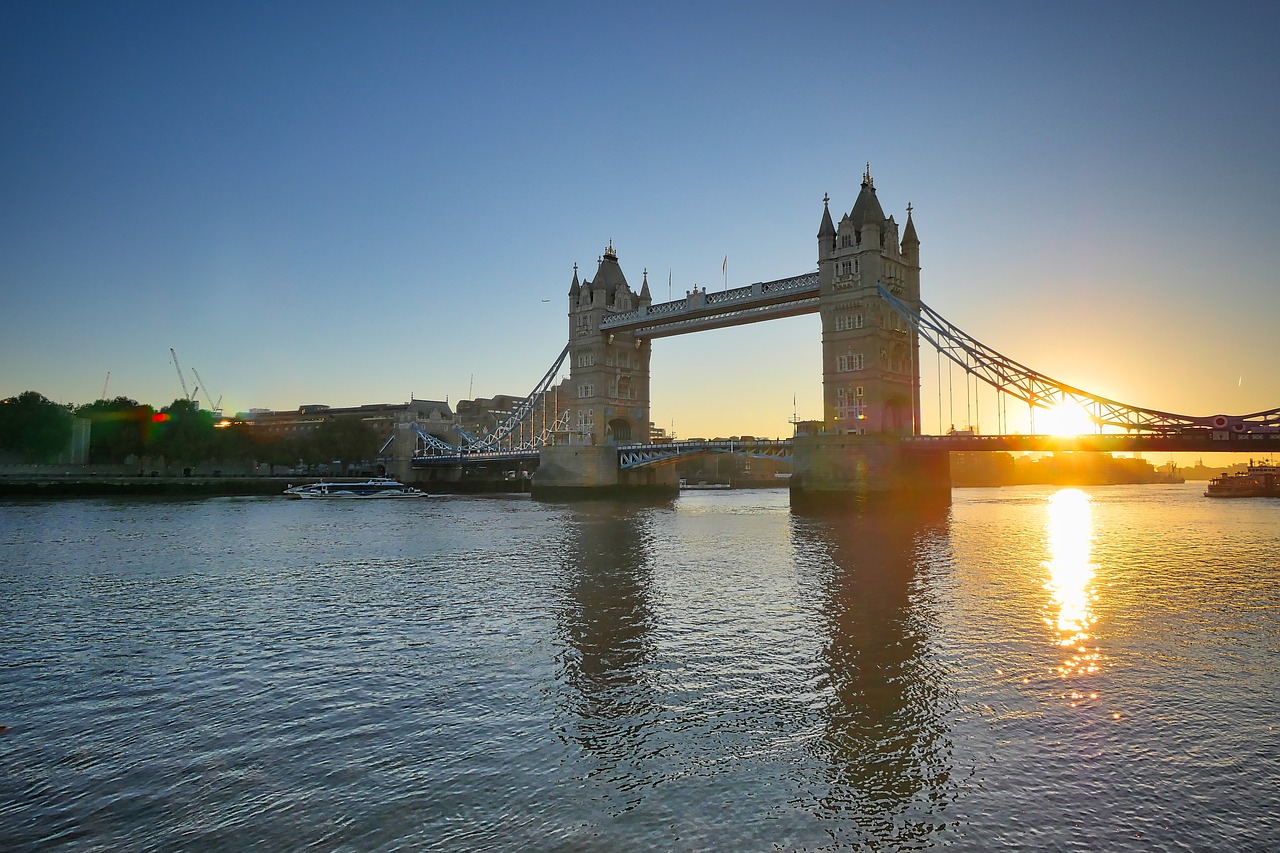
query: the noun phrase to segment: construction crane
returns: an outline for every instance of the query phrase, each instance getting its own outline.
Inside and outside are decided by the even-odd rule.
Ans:
[[[108,371],[105,378],[100,395],[99,400],[106,400],[107,389],[109,384],[110,375],[110,371]]]
[[[179,361],[175,350],[171,346],[170,350],[173,362],[175,366],[183,393],[183,398],[189,401],[192,399],[187,387]]]
[[[221,415],[221,395],[215,404],[213,401],[213,393],[206,383],[205,383],[196,370],[192,367],[192,372],[199,384],[199,387],[203,387],[210,402],[212,412],[216,415]]]

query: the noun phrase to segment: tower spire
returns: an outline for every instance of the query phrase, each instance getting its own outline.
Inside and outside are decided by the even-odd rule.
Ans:
[[[913,206],[909,202],[906,208],[908,216],[901,240],[901,244],[904,248],[911,247],[918,247],[920,242],[912,219]]]
[[[817,237],[821,240],[825,238],[830,238],[833,244],[836,233],[829,210],[829,195],[824,192],[824,211]]]

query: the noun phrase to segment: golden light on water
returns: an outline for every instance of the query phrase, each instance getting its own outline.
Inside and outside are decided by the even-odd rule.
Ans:
[[[1056,630],[1058,643],[1068,654],[1057,670],[1062,678],[1096,673],[1102,657],[1093,642],[1091,631],[1096,618],[1093,607],[1094,595],[1092,584],[1095,566],[1090,561],[1093,535],[1090,497],[1078,489],[1064,489],[1050,497],[1048,511],[1048,543],[1050,559],[1045,565],[1050,575],[1045,585],[1051,596],[1046,623]]]

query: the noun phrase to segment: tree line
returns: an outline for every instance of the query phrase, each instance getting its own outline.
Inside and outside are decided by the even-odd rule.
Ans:
[[[123,396],[77,406],[54,403],[38,392],[30,391],[0,401],[0,451],[26,463],[49,463],[59,458],[72,438],[74,417],[90,422],[88,457],[89,464],[124,464],[158,456],[176,465],[239,464],[265,463],[270,466],[308,466],[340,460],[346,465],[374,459],[379,449],[378,431],[357,416],[339,416],[326,420],[308,433],[291,436],[273,436],[241,419],[220,419],[191,400],[177,399],[160,410]]]

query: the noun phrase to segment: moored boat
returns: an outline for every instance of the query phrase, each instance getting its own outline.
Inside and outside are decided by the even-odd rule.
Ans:
[[[1229,473],[1210,479],[1204,493],[1206,497],[1224,498],[1245,497],[1280,497],[1280,465],[1270,464],[1254,464],[1251,459],[1246,471]]]
[[[289,487],[283,493],[291,497],[307,499],[326,498],[382,499],[426,497],[427,493],[389,478],[373,478],[365,481],[347,482],[323,482]]]

